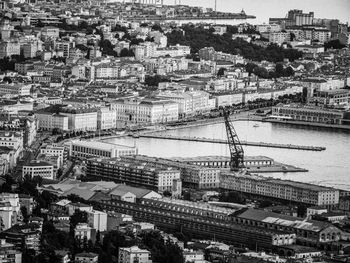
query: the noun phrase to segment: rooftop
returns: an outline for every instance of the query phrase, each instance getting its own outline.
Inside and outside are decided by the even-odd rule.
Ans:
[[[74,140],[70,142],[72,143],[70,144],[74,145],[91,148],[93,148],[105,151],[107,150],[109,151],[116,150],[120,150],[133,149],[136,147],[123,145],[118,144],[114,144],[100,141],[86,141]]]

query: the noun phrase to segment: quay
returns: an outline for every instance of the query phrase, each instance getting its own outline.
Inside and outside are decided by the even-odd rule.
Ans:
[[[201,138],[197,137],[177,136],[170,135],[152,134],[135,134],[131,136],[145,138],[162,139],[167,140],[190,141],[195,142],[214,143],[223,144],[227,144],[229,143],[225,140],[219,139]],[[325,147],[311,146],[298,145],[286,144],[281,144],[261,142],[255,142],[241,141],[241,144],[247,146],[263,147],[272,148],[292,149],[294,150],[317,151],[323,151],[327,149]]]
[[[255,173],[279,173],[302,172],[309,172],[306,169],[286,164],[275,162],[272,158],[264,156],[245,156],[244,160],[244,164],[245,168],[248,172]],[[230,156],[200,156],[196,157],[176,157],[172,159],[180,162],[213,168],[228,169],[230,168]]]
[[[285,124],[297,126],[301,126],[313,128],[321,128],[334,130],[345,131],[350,131],[350,125],[329,124],[323,123],[308,122],[304,121],[290,120],[284,120],[269,118],[265,118],[260,121],[265,122],[267,122],[281,124]]]

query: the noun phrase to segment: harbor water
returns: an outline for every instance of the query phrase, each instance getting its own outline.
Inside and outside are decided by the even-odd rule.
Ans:
[[[350,133],[324,129],[299,127],[282,124],[263,123],[251,121],[235,121],[234,125],[240,139],[248,141],[317,146],[322,146],[326,147],[326,151],[316,152],[285,149],[267,148],[244,146],[245,155],[254,156],[261,155],[271,157],[276,161],[300,167],[310,171],[306,173],[279,173],[263,174],[263,176],[270,176],[275,178],[288,179],[296,181],[305,182],[334,187],[346,190],[350,190]],[[175,157],[189,157],[214,155],[229,156],[229,150],[227,145],[197,142],[179,141],[157,139],[124,137],[106,140],[113,143],[118,143],[138,146],[140,154],[152,156],[168,158]],[[226,131],[223,123],[219,123],[165,131],[161,133],[179,136],[202,137],[220,139],[226,139]]]

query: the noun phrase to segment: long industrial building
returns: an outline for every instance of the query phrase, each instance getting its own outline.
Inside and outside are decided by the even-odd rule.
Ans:
[[[282,246],[295,244],[296,240],[296,234],[292,232],[283,232],[277,229],[252,226],[242,226],[233,222],[231,217],[235,210],[181,200],[177,200],[158,197],[146,190],[137,188],[119,186],[105,197],[98,195],[89,200],[108,211],[113,211],[134,216],[134,220],[153,223],[158,227],[165,230],[175,232],[183,232],[198,237],[211,239],[215,239],[228,242],[232,244],[243,245],[253,248],[259,247],[268,249],[272,249],[275,246]]]
[[[113,211],[130,215],[137,221],[144,221],[153,223],[158,227],[169,231],[186,233],[200,238],[215,239],[228,242],[232,244],[238,244],[254,248],[258,247],[273,250],[278,250],[280,246],[285,246],[292,245],[296,243],[323,248],[341,239],[342,233],[338,228],[329,223],[298,218],[261,210],[244,208],[238,210],[218,207],[204,203],[193,202],[163,198],[159,195],[149,190],[120,185],[104,196],[100,195],[96,195],[89,200],[107,211]]]

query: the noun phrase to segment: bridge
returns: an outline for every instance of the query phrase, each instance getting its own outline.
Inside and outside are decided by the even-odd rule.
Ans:
[[[145,138],[149,138],[169,140],[187,141],[196,142],[212,143],[223,144],[228,144],[227,140],[217,139],[195,137],[181,136],[166,135],[156,134],[152,133],[152,134],[137,134],[131,135],[135,137]],[[289,149],[295,150],[316,151],[323,151],[327,149],[325,147],[311,146],[298,145],[288,144],[266,143],[267,142],[255,142],[241,141],[241,145],[249,146],[262,147],[274,148]]]

